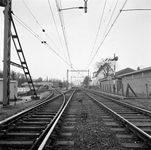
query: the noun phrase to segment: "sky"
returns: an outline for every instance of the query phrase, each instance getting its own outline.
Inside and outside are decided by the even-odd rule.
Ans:
[[[120,11],[125,3],[125,0],[88,0],[87,3],[88,9],[86,14],[83,9],[75,9],[61,10],[59,13],[55,3],[57,1],[59,8],[70,8],[84,6],[84,0],[31,0],[13,0],[12,5],[13,16],[15,24],[23,50],[31,75],[33,79],[41,77],[44,79],[48,78],[66,80],[67,76],[67,69],[69,70],[68,74],[69,78],[73,81],[78,81],[82,77],[87,75],[89,73],[71,72],[70,70],[89,70],[91,77],[93,72],[97,70],[95,64],[105,58],[113,58],[115,54],[119,58],[116,64],[116,71],[129,67],[133,69],[150,67],[151,65],[151,21],[151,11],[146,9],[151,9],[151,0],[127,0],[123,10],[138,9],[142,9],[144,10],[124,11]],[[3,64],[4,30],[4,17],[3,12],[4,8],[0,6],[0,70],[3,70]],[[21,64],[20,63],[12,41],[11,46],[11,61]],[[23,73],[21,69],[11,66],[11,70]],[[26,27],[29,27],[28,30],[16,19],[18,18],[23,22]],[[47,44],[41,43],[41,41],[46,41]],[[64,17],[59,18],[59,14]],[[53,17],[51,12],[51,11],[53,12]],[[63,20],[63,26],[61,23]],[[45,32],[42,32],[44,28]]]

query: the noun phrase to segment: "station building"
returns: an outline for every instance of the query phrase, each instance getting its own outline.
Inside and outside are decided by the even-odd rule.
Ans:
[[[129,68],[124,69],[119,71],[115,73],[115,77],[114,78],[114,74],[110,74],[108,77],[99,79],[100,87],[101,90],[105,92],[113,93],[125,96],[132,97],[143,97],[147,98],[151,97],[151,67],[141,69],[139,68],[136,70]],[[128,96],[127,94],[128,92]]]
[[[125,94],[127,89],[127,85],[129,84],[130,86],[134,91],[137,95],[139,97],[151,97],[151,67],[146,67],[148,68],[139,69],[139,68],[135,71],[128,73],[124,73],[126,74],[119,75],[119,78],[123,79],[122,80],[124,94]],[[130,96],[133,96],[133,94],[134,93],[130,92]]]
[[[122,79],[121,75],[135,71],[135,70],[130,68],[127,68],[123,69],[115,73],[115,75],[114,77],[114,73],[110,74],[109,76],[105,78],[99,79],[100,85],[101,90],[107,92],[120,94],[121,93],[123,89],[121,88],[123,88],[122,85],[123,87],[122,83]]]

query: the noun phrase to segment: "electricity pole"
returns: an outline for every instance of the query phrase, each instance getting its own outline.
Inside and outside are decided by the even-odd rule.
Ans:
[[[4,59],[3,68],[3,106],[9,105],[10,93],[10,58],[11,42],[11,6],[12,0],[7,0],[7,5],[5,6],[4,15],[4,54],[3,61]]]

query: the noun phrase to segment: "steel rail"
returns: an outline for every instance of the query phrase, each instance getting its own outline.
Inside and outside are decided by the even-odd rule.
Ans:
[[[97,94],[102,97],[113,101],[121,105],[131,108],[131,109],[136,110],[143,113],[144,114],[149,115],[147,116],[151,116],[151,111],[147,110],[144,109],[130,104],[126,103],[122,101],[122,102],[114,98],[112,98],[108,96],[103,95],[99,92],[93,91],[88,91],[95,94]]]
[[[128,128],[129,128],[129,130],[133,132],[134,133],[136,133],[134,134],[141,138],[144,142],[147,142],[151,147],[151,136],[139,128],[135,125],[130,122],[126,119],[109,108],[102,103],[92,96],[88,94],[89,93],[82,90],[83,92],[98,103],[110,113],[112,113],[114,116],[118,117],[118,121],[121,121],[123,124],[124,125]]]
[[[45,130],[43,130],[43,131],[40,136],[41,137],[38,137],[30,149],[30,150],[34,150],[38,148],[39,144],[42,143],[43,140],[50,129],[56,119],[60,113],[63,108],[65,104],[66,103],[65,94],[62,93],[61,95],[63,96],[63,102],[59,110],[55,115],[51,121],[47,126]]]
[[[53,97],[53,93],[47,97],[43,100],[35,104],[29,108],[27,108],[27,109],[20,112],[2,121],[0,121],[0,129],[2,125],[3,126],[6,125],[13,123],[15,121],[17,120],[15,119],[18,119],[29,112],[33,111],[36,107],[40,106],[45,103],[49,101],[54,99],[55,98],[57,97]]]
[[[73,92],[69,98],[65,105],[61,111],[61,113],[60,111],[57,117],[54,121],[53,124],[45,137],[43,141],[40,145],[38,149],[39,150],[43,150],[43,148],[44,148],[46,144],[54,129],[57,124],[63,113],[67,107],[72,98],[75,93],[75,91],[73,91]]]
[[[58,112],[60,112],[65,104],[66,101],[65,94],[69,92],[71,91],[67,91],[67,92],[66,91],[64,95],[63,93],[62,93],[52,98],[50,98],[50,96],[45,99],[37,104],[36,104],[33,106],[24,111],[17,114],[1,122],[0,123],[1,123],[0,126],[1,130],[4,130],[4,128],[18,120],[22,118],[26,115],[27,115],[36,110],[40,108],[40,107],[44,107],[45,105],[51,101],[52,101],[62,96],[63,96],[63,101],[61,105],[61,107],[59,107],[59,111],[58,111],[53,118],[46,126],[44,130],[42,130],[38,137],[33,141],[33,145],[31,145],[31,148],[32,150],[37,149],[36,146],[38,147],[39,143],[42,141],[45,136],[45,135],[48,131],[51,126],[52,122],[54,122],[55,118],[57,117],[59,113]]]
[[[18,119],[20,119],[20,118],[28,113],[32,112],[33,110],[43,105],[52,100],[56,99],[56,98],[61,96],[63,94],[61,93],[58,95],[54,97],[53,98],[54,93],[52,93],[52,94],[46,97],[46,98],[30,107],[25,110],[22,111],[4,120],[0,121],[0,129],[6,125],[6,126],[14,122]],[[68,91],[66,92],[64,93],[66,93],[70,92]]]

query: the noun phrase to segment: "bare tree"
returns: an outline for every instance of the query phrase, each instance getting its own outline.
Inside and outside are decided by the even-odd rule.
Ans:
[[[109,74],[113,72],[114,72],[114,62],[110,60],[112,59],[108,58],[104,58],[106,59],[101,59],[101,61],[100,62],[96,62],[95,66],[98,71],[102,71],[102,72],[104,76],[104,77],[108,77]]]

